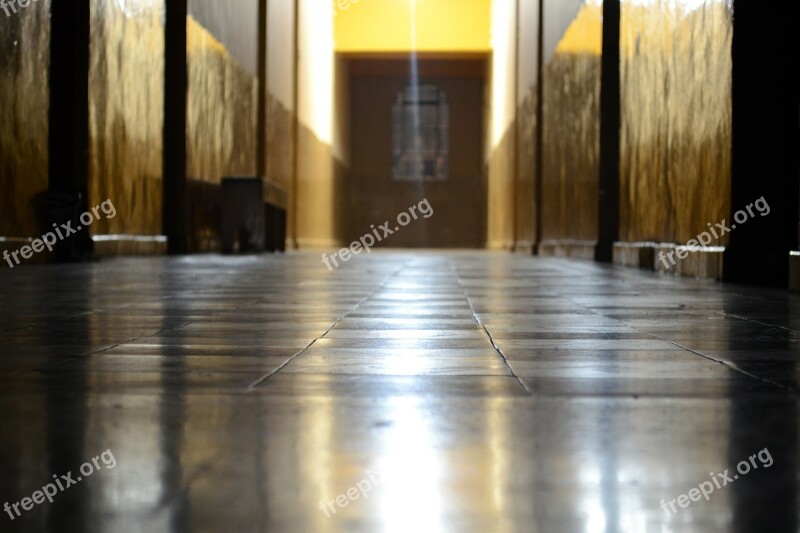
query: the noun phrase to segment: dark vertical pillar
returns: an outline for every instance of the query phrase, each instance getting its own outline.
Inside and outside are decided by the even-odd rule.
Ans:
[[[298,174],[299,150],[299,46],[300,15],[299,0],[293,0],[294,19],[293,40],[293,85],[292,140],[293,147],[292,154],[292,180],[288,210],[288,217],[291,217],[291,235],[286,236],[290,239],[292,249],[298,248]]]
[[[515,118],[513,124],[513,168],[512,175],[514,196],[513,194],[512,219],[512,246],[515,251],[519,243],[520,227],[520,212],[517,197],[520,193],[520,180],[519,163],[520,159],[519,110],[519,91],[520,47],[520,27],[521,23],[520,10],[520,0],[516,0],[515,5],[515,10],[514,29],[515,33],[514,52],[514,71],[513,82],[514,84],[512,92],[514,101]]]
[[[165,44],[165,72],[163,166],[163,232],[167,236],[169,253],[178,254],[187,252],[188,242],[188,216],[186,173],[186,133],[188,80],[186,43],[187,37],[187,16],[188,0],[166,0]]]
[[[544,104],[544,32],[545,4],[544,0],[539,0],[538,5],[537,47],[536,70],[536,94],[535,157],[534,196],[535,208],[535,236],[534,251],[538,256],[543,236],[542,196],[543,186],[543,132],[544,118],[543,114]]]
[[[263,177],[267,176],[267,144],[268,140],[267,127],[267,28],[267,0],[259,0],[258,27],[258,49],[257,53],[258,61],[258,78],[259,90],[258,94],[257,127],[257,175]]]
[[[778,0],[768,3],[737,0],[734,5],[733,60],[733,123],[731,217],[728,222],[737,226],[730,234],[730,242],[724,257],[725,280],[734,282],[787,287],[789,272],[789,253],[798,243],[798,215],[800,204],[800,71],[800,4],[795,0]],[[735,224],[733,214],[762,198],[771,206],[769,215],[761,216],[758,212],[744,223]]]
[[[50,83],[49,186],[52,192],[85,191],[88,187],[89,89],[90,17],[89,0],[53,0],[51,7],[51,52]]]
[[[78,216],[87,209],[89,161],[89,66],[90,44],[90,0],[53,0],[51,7],[51,39],[49,133],[49,207],[48,224],[71,222],[74,229],[78,227]],[[92,244],[87,230],[81,232],[58,243],[56,249],[56,261],[70,261],[85,258],[91,253]]]
[[[598,195],[598,241],[595,252],[595,260],[601,262],[613,262],[613,245],[619,238],[620,203],[619,166],[621,112],[620,107],[620,0],[605,0],[603,7],[603,20],[601,80],[600,168]]]

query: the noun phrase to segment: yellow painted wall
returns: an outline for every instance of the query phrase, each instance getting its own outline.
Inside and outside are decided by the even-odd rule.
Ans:
[[[330,0],[335,24],[335,39],[337,52],[398,52],[414,50],[431,51],[487,52],[491,49],[490,38],[491,0]]]

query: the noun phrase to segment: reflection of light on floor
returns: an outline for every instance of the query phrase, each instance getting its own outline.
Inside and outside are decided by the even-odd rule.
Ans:
[[[590,458],[586,458],[586,464],[580,466],[579,475],[579,486],[584,487],[590,487],[590,489],[577,495],[580,498],[579,503],[581,515],[584,521],[584,533],[602,533],[606,531],[607,522],[602,499],[602,475],[599,465]]]
[[[621,491],[621,484],[637,478],[634,470],[620,471],[624,466],[614,465],[601,470],[601,464],[597,462],[590,462],[585,466],[581,466],[579,481],[580,486],[587,488],[588,492],[579,494],[581,514],[585,525],[584,529],[585,533],[602,533],[606,531],[648,531],[647,514],[653,511],[645,509],[642,501],[638,494],[631,495],[626,491]],[[603,461],[601,456],[596,460]]]
[[[330,398],[316,398],[314,402],[314,409],[303,409],[300,414],[303,425],[307,428],[298,439],[298,446],[302,451],[303,461],[309,466],[308,471],[311,475],[310,481],[313,487],[313,495],[319,495],[321,500],[333,500],[341,491],[341,487],[337,485],[337,469],[340,465],[339,458],[333,455],[335,436],[335,429],[333,425],[336,419],[333,407],[333,403]],[[335,531],[334,523],[322,512],[317,512],[312,515],[315,519],[315,531],[321,533]],[[288,501],[280,503],[287,505],[292,503]]]
[[[413,340],[418,340],[422,338],[430,338],[431,333],[420,333],[421,330],[413,329],[406,330],[390,330],[390,336],[392,339]],[[424,331],[430,331],[429,329]]]
[[[504,412],[504,400],[492,398],[487,401],[489,407],[487,419],[489,430],[489,443],[492,473],[489,487],[492,493],[493,512],[498,516],[504,516],[507,510],[504,496],[509,480],[509,465],[505,438],[509,433],[508,420]]]
[[[391,430],[386,433],[381,447],[377,469],[380,476],[380,532],[416,533],[444,531],[442,496],[443,486],[442,469],[447,468],[446,459],[437,452],[437,446],[427,413],[417,400],[406,398],[399,398],[390,403],[386,414],[393,422]]]
[[[383,361],[381,364],[387,374],[404,376],[413,375],[419,375],[427,373],[432,367],[430,360],[424,357],[414,356],[409,357],[401,356],[395,356],[387,358],[385,364]]]
[[[170,399],[164,376],[152,373],[153,386],[160,385],[161,395],[144,396],[140,399],[117,400],[113,401],[105,399],[87,406],[90,419],[100,427],[110,428],[115,423],[105,419],[119,407],[134,411],[139,414],[126,423],[126,432],[104,432],[98,437],[103,447],[86,444],[81,456],[88,458],[107,449],[111,450],[117,460],[125,456],[117,471],[119,476],[124,475],[124,484],[110,472],[95,475],[86,490],[90,490],[97,506],[104,509],[121,508],[134,515],[148,515],[146,530],[168,530],[170,521],[174,518],[175,507],[169,506],[168,511],[151,517],[153,509],[161,509],[171,498],[171,484],[179,471],[172,462],[174,457],[165,456],[170,453],[180,454],[181,450],[176,445],[187,422],[183,417],[194,413],[191,401],[187,400],[187,406],[170,410],[167,406],[177,404]],[[115,386],[116,378],[112,373],[103,370],[103,359],[92,357],[86,361],[87,388],[101,390]],[[92,313],[87,317],[88,335],[97,345],[102,343],[102,337],[113,325],[113,319],[98,313]],[[91,309],[104,305],[94,297],[106,292],[98,278],[91,276],[87,292]],[[102,529],[109,531],[125,530],[125,513],[109,513],[104,519]],[[165,300],[158,299],[152,306],[153,315],[165,316],[168,312]],[[151,424],[152,420],[170,420],[169,428],[175,433],[165,434],[164,424]],[[135,445],[128,436],[136,434]],[[212,455],[220,450],[211,450]]]
[[[586,524],[585,533],[604,533],[606,530],[606,518],[602,504],[594,494],[590,499],[582,504],[583,510],[586,516]]]
[[[380,302],[405,301],[415,301],[425,303],[430,299],[430,294],[427,292],[419,292],[417,291],[413,292],[393,291],[391,292],[383,292],[377,301]]]
[[[643,506],[643,502],[636,493],[631,498],[623,497],[620,506],[620,531],[648,531],[648,526],[646,518],[647,514]]]

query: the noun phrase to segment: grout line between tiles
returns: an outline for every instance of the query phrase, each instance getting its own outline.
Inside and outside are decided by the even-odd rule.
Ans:
[[[391,273],[373,290],[350,309],[337,318],[321,335],[314,339],[303,348],[289,358],[282,364],[252,383],[247,388],[247,392],[251,392],[287,366],[298,357],[305,352],[319,340],[325,337],[339,323],[346,317],[355,311],[365,302],[372,297],[375,293],[379,291],[409,263],[407,261]]]
[[[665,338],[627,323],[624,320],[601,313],[592,308],[579,303],[567,296],[558,293],[550,289],[553,294],[566,300],[579,307],[586,309],[594,314],[608,319],[613,320],[632,328],[657,340],[668,343],[701,357],[708,360],[722,365],[730,370],[769,385],[794,393],[800,392],[797,389],[783,385],[772,380],[755,375],[740,368],[731,362],[718,359]]]
[[[512,377],[515,378],[518,383],[527,394],[532,395],[532,392],[527,385],[516,373],[510,363],[508,358],[498,345],[485,324],[479,319],[474,306],[463,283],[459,274],[452,268],[452,263],[448,263],[456,278],[458,284],[464,294],[464,296],[469,306],[474,319],[482,328],[486,334],[493,348],[501,358],[508,369]]]

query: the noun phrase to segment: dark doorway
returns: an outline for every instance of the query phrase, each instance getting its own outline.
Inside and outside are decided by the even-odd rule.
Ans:
[[[488,59],[482,55],[463,57],[441,57],[419,56],[414,64],[411,56],[346,58],[350,80],[351,175],[350,186],[350,234],[355,239],[388,220],[394,228],[397,216],[426,198],[434,213],[428,220],[421,217],[393,234],[380,244],[391,247],[482,248],[486,237],[487,190],[484,163],[485,89]]]

